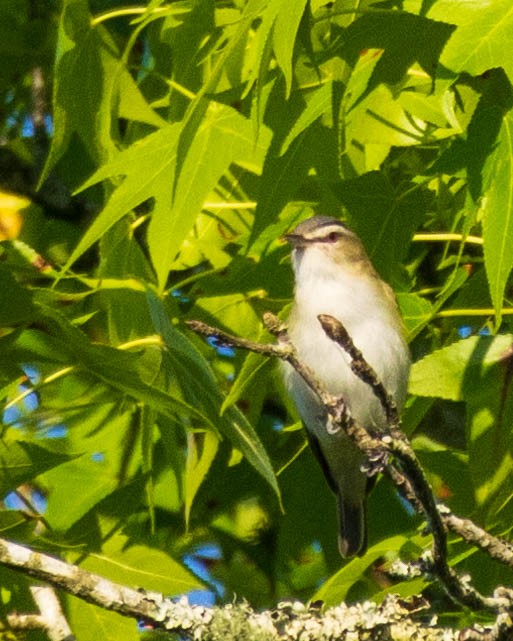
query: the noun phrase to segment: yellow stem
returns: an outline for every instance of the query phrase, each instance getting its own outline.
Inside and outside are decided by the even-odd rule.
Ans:
[[[49,375],[33,386],[24,390],[4,406],[4,410],[8,409],[21,402],[29,395],[38,391],[43,387],[61,378],[66,375],[79,369],[79,365],[73,365],[61,369]],[[156,335],[137,339],[118,345],[117,348],[121,350],[126,350],[138,347],[143,347],[153,345],[162,346],[163,342],[160,336]]]
[[[293,455],[288,461],[284,463],[280,469],[276,472],[276,476],[278,477],[295,461],[308,446],[306,439],[305,441],[298,450],[298,451],[293,454]]]
[[[188,99],[193,100],[196,98],[196,94],[185,87],[179,83],[173,80],[165,78],[166,83],[173,89],[174,89]]]
[[[162,346],[163,342],[162,338],[158,335],[155,335],[133,340],[119,345],[118,344],[117,349],[126,350],[138,347],[153,346]]]
[[[13,406],[19,403],[31,394],[38,391],[41,387],[58,379],[71,372],[76,369],[76,366],[69,366],[51,374],[44,379],[39,383],[31,387],[24,390],[20,394],[10,401],[4,406],[4,410],[8,409]]]
[[[442,241],[440,242],[457,241],[480,245],[483,245],[483,239],[477,236],[468,235],[468,236],[458,233],[439,233],[435,232],[433,233],[418,233],[413,236],[413,241],[420,242],[426,241],[431,242]]]
[[[151,218],[151,214],[144,214],[140,216],[137,219],[131,223],[130,227],[132,231],[133,231],[149,219]]]
[[[92,18],[91,19],[91,26],[96,26],[101,23],[114,18],[130,15],[139,15],[143,14],[147,11],[147,7],[134,7],[120,8],[113,10],[104,12]],[[155,8],[152,13],[165,13],[169,11],[169,7],[162,7],[158,8]]]
[[[451,318],[449,317],[472,316],[490,316],[495,314],[495,310],[492,308],[478,308],[476,309],[455,309],[443,310],[437,313],[435,317],[444,317]],[[513,315],[513,308],[504,308],[500,311],[502,315]]]
[[[204,209],[220,209],[218,210],[227,209],[254,209],[257,204],[255,201],[248,201],[244,202],[206,202],[202,205]]]

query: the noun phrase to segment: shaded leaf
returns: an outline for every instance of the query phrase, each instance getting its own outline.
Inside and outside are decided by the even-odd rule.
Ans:
[[[379,172],[370,172],[352,180],[347,180],[334,187],[341,202],[348,209],[351,225],[362,239],[374,265],[384,279],[390,282],[393,278],[399,262],[406,256],[413,233],[429,206],[430,197],[422,188],[403,185],[399,191],[395,189],[384,174]]]
[[[307,101],[307,105],[299,117],[296,121],[282,144],[280,151],[280,155],[285,154],[294,140],[306,129],[314,122],[325,114],[330,112],[332,105],[332,82],[329,81],[319,87],[313,94],[311,98]]]
[[[426,299],[411,293],[397,293],[397,299],[403,320],[407,330],[410,341],[425,327],[427,323],[431,321],[435,312],[433,305]]]
[[[259,196],[255,213],[255,223],[252,230],[251,242],[255,240],[266,227],[276,221],[280,212],[294,196],[299,186],[305,178],[311,165],[311,145],[315,144],[315,132],[309,127],[293,141],[283,155],[278,155],[278,150],[270,150],[265,161],[259,188]]]
[[[75,134],[93,158],[104,162],[116,152],[111,132],[112,122],[117,106],[115,98],[120,96],[119,105],[122,116],[161,127],[164,121],[150,108],[125,66],[119,61],[117,48],[109,33],[102,25],[92,26],[87,2],[83,0],[65,0],[59,27],[53,102],[54,106],[53,121],[54,131],[50,152],[46,162],[41,182],[47,178],[50,172],[67,150]]]
[[[269,358],[261,357],[263,356],[252,352],[246,356],[242,367],[230,390],[229,394],[225,397],[221,409],[221,413],[225,412],[227,408],[235,404],[254,381],[257,376],[265,375],[271,362]]]
[[[0,493],[2,497],[10,491],[14,490],[21,485],[33,479],[40,474],[69,461],[72,455],[58,453],[35,443],[20,440],[11,435],[5,434],[0,442]]]
[[[235,448],[239,449],[251,465],[270,485],[279,499],[280,493],[276,477],[268,456],[256,432],[247,419],[237,408],[232,406],[221,417],[220,412],[222,397],[210,366],[184,335],[177,331],[170,323],[161,304],[155,296],[150,295],[148,299],[153,321],[157,330],[162,336],[168,347],[172,361],[171,365],[179,375],[185,397],[193,404],[197,403],[206,410],[211,425],[215,425],[221,433],[227,437]]]
[[[383,49],[384,51],[374,70],[368,86],[369,91],[381,83],[393,84],[400,82],[410,67],[417,62],[427,74],[434,78],[441,52],[454,29],[453,25],[405,12],[387,11],[368,12],[359,17],[347,28],[342,38],[341,53],[353,67],[362,51],[369,49]]]
[[[36,309],[33,304],[31,295],[28,289],[18,284],[11,271],[2,265],[0,265],[0,325],[7,326],[13,324],[18,324],[33,319],[36,315]]]

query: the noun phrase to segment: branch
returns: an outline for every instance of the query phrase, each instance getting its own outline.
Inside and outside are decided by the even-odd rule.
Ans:
[[[7,615],[7,622],[12,629],[21,630],[42,630],[47,633],[50,641],[74,641],[75,638],[64,615],[60,604],[52,587],[31,586],[30,589],[32,596],[41,614],[24,614],[12,613]]]
[[[493,598],[483,596],[465,580],[460,579],[455,571],[448,566],[447,557],[446,524],[439,510],[430,485],[407,437],[401,430],[397,406],[372,368],[366,361],[341,323],[329,315],[320,315],[318,319],[328,336],[347,352],[351,359],[350,368],[359,378],[370,386],[381,403],[387,419],[388,431],[371,435],[348,414],[343,398],[329,395],[316,379],[314,374],[298,360],[296,350],[289,340],[286,325],[269,312],[264,317],[264,323],[268,329],[278,340],[278,344],[260,344],[235,337],[199,321],[187,321],[187,325],[195,332],[216,339],[224,345],[245,349],[268,356],[276,356],[290,363],[302,377],[323,403],[331,419],[330,430],[344,429],[369,460],[367,473],[374,474],[383,471],[390,477],[402,495],[417,512],[424,514],[433,536],[432,561],[427,568],[441,583],[447,592],[454,600],[475,610],[485,609],[499,612],[512,609],[513,600],[508,593],[495,594]],[[500,550],[504,551],[505,543],[487,534],[487,544],[478,546],[488,552]],[[464,531],[461,521],[455,517],[448,519],[453,529],[459,522],[460,534]],[[482,538],[474,531],[473,543]],[[392,462],[389,456],[394,456],[397,462]]]
[[[390,594],[380,606],[370,601],[352,606],[342,604],[322,612],[318,608],[306,606],[299,602],[286,602],[271,610],[256,611],[245,603],[210,608],[190,605],[184,597],[176,602],[158,593],[128,588],[44,554],[35,552],[0,538],[0,562],[7,566],[49,583],[88,602],[132,618],[141,619],[157,628],[178,634],[182,638],[209,641],[220,639],[227,641],[253,641],[258,638],[267,641],[288,641],[295,639],[336,641],[350,636],[354,641],[372,638],[378,630],[381,637],[390,641],[414,638],[420,641],[457,641],[461,632],[415,621],[415,614],[427,608],[426,602],[416,598],[412,603]],[[9,622],[18,628],[41,628],[41,619],[49,619],[50,611],[41,615],[9,615]],[[64,636],[65,628],[59,634],[51,637],[52,641],[70,641],[71,636]],[[49,588],[36,588],[40,595]]]

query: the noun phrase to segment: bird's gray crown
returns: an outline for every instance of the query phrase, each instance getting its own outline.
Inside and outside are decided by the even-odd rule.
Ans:
[[[319,235],[324,228],[333,227],[339,227],[342,231],[346,232],[350,231],[347,225],[338,219],[330,216],[317,215],[305,220],[300,223],[292,230],[291,234],[295,236],[310,237],[316,232],[320,232],[315,236]]]

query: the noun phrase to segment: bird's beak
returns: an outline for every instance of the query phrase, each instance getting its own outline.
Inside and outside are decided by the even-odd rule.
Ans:
[[[282,238],[282,240],[287,242],[294,248],[302,246],[306,244],[306,239],[302,235],[291,233],[285,234]]]

